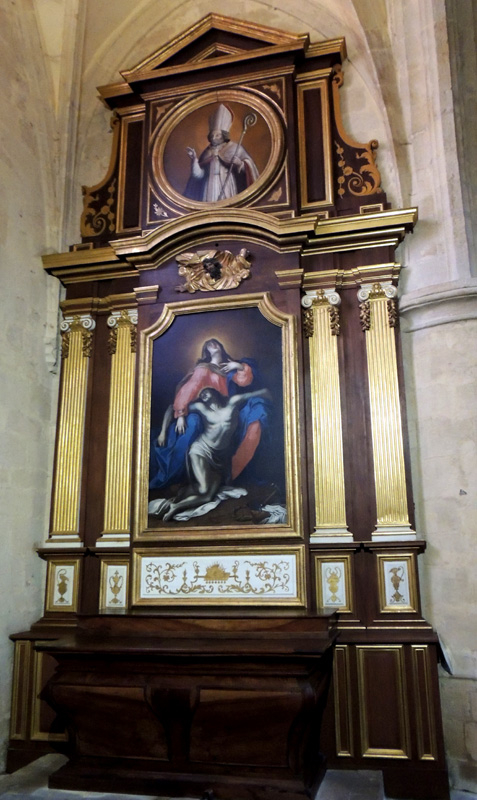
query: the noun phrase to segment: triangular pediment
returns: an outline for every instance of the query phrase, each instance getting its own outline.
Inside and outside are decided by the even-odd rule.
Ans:
[[[300,46],[306,47],[309,39],[307,34],[291,34],[274,28],[258,25],[211,13],[166,44],[131,69],[120,72],[128,84],[142,78],[147,74],[163,68],[187,64],[199,63],[207,60],[240,55],[272,47],[295,49]]]

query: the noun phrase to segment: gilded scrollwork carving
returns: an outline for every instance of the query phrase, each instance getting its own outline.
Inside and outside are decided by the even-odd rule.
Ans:
[[[153,205],[154,215],[159,218],[167,218],[170,216],[169,215],[162,205],[157,202],[156,201]]]
[[[332,80],[332,86],[334,105],[334,110],[337,138],[334,143],[337,156],[337,166],[341,173],[337,178],[338,188],[338,195],[341,199],[347,194],[360,197],[384,192],[381,187],[381,176],[376,164],[376,151],[378,147],[378,140],[372,140],[367,143],[360,143],[349,137],[344,129],[340,108],[339,89],[343,84],[343,75],[341,65],[334,68],[335,73]],[[359,162],[364,162],[360,166]]]
[[[397,326],[398,322],[398,311],[397,304],[396,300],[392,299],[388,299],[387,304],[388,316],[389,326],[393,328]]]
[[[280,185],[270,196],[270,201],[273,202],[278,202],[281,198],[282,200],[283,193],[283,189]]]
[[[83,356],[89,358],[91,357],[93,349],[93,334],[92,330],[85,330],[82,334],[82,348]]]
[[[313,308],[306,308],[303,313],[303,326],[304,334],[306,338],[311,338],[314,333],[314,327]]]
[[[137,350],[137,326],[136,324],[131,328],[130,332],[131,342],[131,352],[136,354]]]
[[[336,64],[333,69],[334,71],[333,80],[332,78],[333,83],[337,88],[341,88],[344,82],[344,78],[341,64]]]
[[[61,358],[64,359],[68,358],[69,354],[70,342],[70,335],[69,331],[65,331],[61,333]]]
[[[307,339],[314,335],[314,321],[313,308],[320,307],[326,307],[329,314],[330,322],[330,330],[332,335],[336,336],[340,334],[340,324],[339,307],[341,300],[338,293],[331,289],[327,290],[320,289],[311,295],[307,295],[302,298],[302,305],[304,309],[303,318],[303,324],[304,334]]]
[[[103,182],[91,187],[82,186],[83,200],[83,211],[81,217],[80,228],[82,237],[96,237],[106,232],[114,233],[116,229],[117,183],[117,177],[115,173],[117,166],[119,143],[120,119],[115,113],[111,120],[111,128],[113,132],[113,141],[111,159],[107,174]]]
[[[369,299],[364,301],[359,304],[359,312],[361,327],[364,332],[370,330],[371,324],[371,311]]]
[[[387,315],[389,327],[396,327],[398,323],[397,290],[391,283],[381,283],[377,282],[371,285],[363,286],[358,293],[358,298],[360,301],[360,320],[363,331],[370,330],[371,324],[371,303],[374,301],[386,301],[387,307]]]
[[[281,89],[280,85],[277,83],[274,83],[270,84],[264,84],[262,88],[276,95],[278,99],[282,99]]]
[[[372,140],[364,151],[355,153],[355,159],[365,162],[358,171],[348,164],[345,159],[345,150],[339,143],[335,141],[335,145],[336,151],[339,157],[338,166],[341,170],[341,175],[337,178],[338,186],[338,194],[342,197],[348,192],[355,196],[364,196],[382,192],[380,185],[381,179],[379,171],[376,165],[376,150],[378,146],[377,140]]]
[[[247,559],[244,568],[240,569],[241,565],[237,558],[228,571],[219,561],[205,566],[202,574],[198,560],[192,563],[167,561],[147,564],[145,582],[147,594],[186,596],[191,595],[209,595],[216,591],[219,595],[262,595],[288,592],[290,581],[290,565],[286,560],[273,563],[269,560],[252,561]]]
[[[208,251],[187,252],[175,257],[179,267],[178,272],[180,276],[185,278],[185,283],[176,287],[176,291],[194,293],[198,291],[221,291],[228,290],[238,287],[242,281],[249,277],[251,268],[250,255],[246,249],[242,249],[236,257],[229,251],[212,250]]]
[[[136,310],[126,309],[122,309],[121,311],[113,312],[108,319],[107,324],[109,328],[108,349],[109,355],[114,355],[117,349],[118,333],[118,328],[128,328],[130,333],[130,344],[131,352],[135,354],[137,347],[137,326],[138,316]]]
[[[168,111],[173,107],[174,103],[170,102],[164,103],[155,107],[155,123],[157,124]]]
[[[105,200],[99,192],[94,193],[89,193],[87,189],[83,186],[84,198],[84,211],[82,216],[81,229],[82,236],[86,237],[93,236],[98,236],[107,230],[112,234],[116,228],[115,222],[116,218],[114,207],[116,200],[116,189],[117,181],[114,177],[107,188],[107,196]]]
[[[336,336],[340,334],[340,318],[339,311],[338,307],[331,305],[330,304],[328,309],[330,316],[330,326],[332,335]]]
[[[110,329],[108,340],[108,351],[110,355],[115,355],[117,348],[117,337],[118,331],[116,326]]]
[[[66,358],[69,356],[70,342],[70,334],[77,332],[81,333],[82,343],[82,353],[84,357],[91,357],[93,344],[93,333],[96,324],[90,315],[86,314],[81,315],[77,314],[70,317],[65,317],[60,326],[62,338],[62,358]]]

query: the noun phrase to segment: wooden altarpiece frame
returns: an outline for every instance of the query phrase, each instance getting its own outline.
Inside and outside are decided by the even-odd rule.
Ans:
[[[311,44],[308,37],[211,14],[123,74],[121,82],[99,88],[101,100],[113,113],[112,161],[102,182],[85,188],[80,241],[67,252],[44,257],[44,268],[64,284],[61,387],[50,532],[40,555],[48,565],[45,614],[30,630],[12,637],[16,647],[9,770],[19,767],[51,747],[64,749],[72,758],[49,782],[56,787],[198,796],[211,789],[219,797],[310,798],[322,779],[324,760],[337,769],[382,769],[388,795],[448,799],[437,678],[438,637],[421,614],[417,557],[426,548],[414,529],[398,320],[396,249],[417,221],[417,209],[390,209],[376,162],[377,141],[357,142],[344,131],[339,102],[346,48],[343,38]],[[198,512],[197,493],[215,503],[217,483],[225,495],[218,504],[184,520],[182,513]],[[127,731],[117,723],[127,713]]]

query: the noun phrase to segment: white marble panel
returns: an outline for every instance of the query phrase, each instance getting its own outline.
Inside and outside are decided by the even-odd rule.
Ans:
[[[387,560],[382,562],[384,573],[385,606],[389,607],[410,606],[411,604],[410,596],[409,573],[409,564],[408,560],[397,560],[389,561]]]
[[[140,600],[176,598],[182,600],[210,600],[215,599],[225,602],[233,600],[241,603],[246,599],[262,602],[282,600],[296,600],[298,596],[297,567],[297,556],[293,553],[264,554],[260,553],[242,554],[177,554],[164,557],[146,556],[141,557]]]
[[[76,565],[57,564],[53,566],[54,571],[53,582],[53,595],[52,606],[59,609],[63,607],[67,607],[72,606],[73,602],[75,573]]]
[[[127,605],[128,564],[107,564],[105,572],[104,603],[104,607],[113,610],[124,609]]]
[[[338,560],[336,561],[323,561],[321,564],[321,583],[322,595],[321,599],[323,607],[334,607],[338,608],[348,606],[348,601],[346,589],[346,563]]]

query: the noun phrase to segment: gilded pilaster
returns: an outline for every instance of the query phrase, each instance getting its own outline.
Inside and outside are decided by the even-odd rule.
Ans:
[[[310,538],[329,542],[349,540],[353,537],[347,529],[346,517],[341,407],[337,337],[340,331],[339,314],[340,297],[334,290],[328,289],[307,292],[301,301],[305,311],[304,323],[305,333],[309,340],[313,426],[314,481],[315,485],[315,531]]]
[[[136,350],[137,310],[124,309],[113,313],[108,317],[109,337],[109,349],[111,356],[111,377],[109,411],[104,518],[104,529],[97,546],[128,546],[130,536],[131,482],[133,427],[134,393]]]
[[[382,282],[363,286],[358,293],[361,323],[366,336],[374,468],[377,514],[377,527],[372,536],[373,540],[400,539],[415,539],[415,534],[410,525],[408,513],[403,441],[394,328],[397,320],[396,302],[397,290],[391,283]]]
[[[87,384],[89,363],[92,350],[95,322],[89,314],[77,314],[72,316],[66,316],[60,326],[62,337],[62,390],[59,413],[56,467],[53,495],[52,523],[49,542],[67,546],[80,542],[79,529],[83,449]]]

